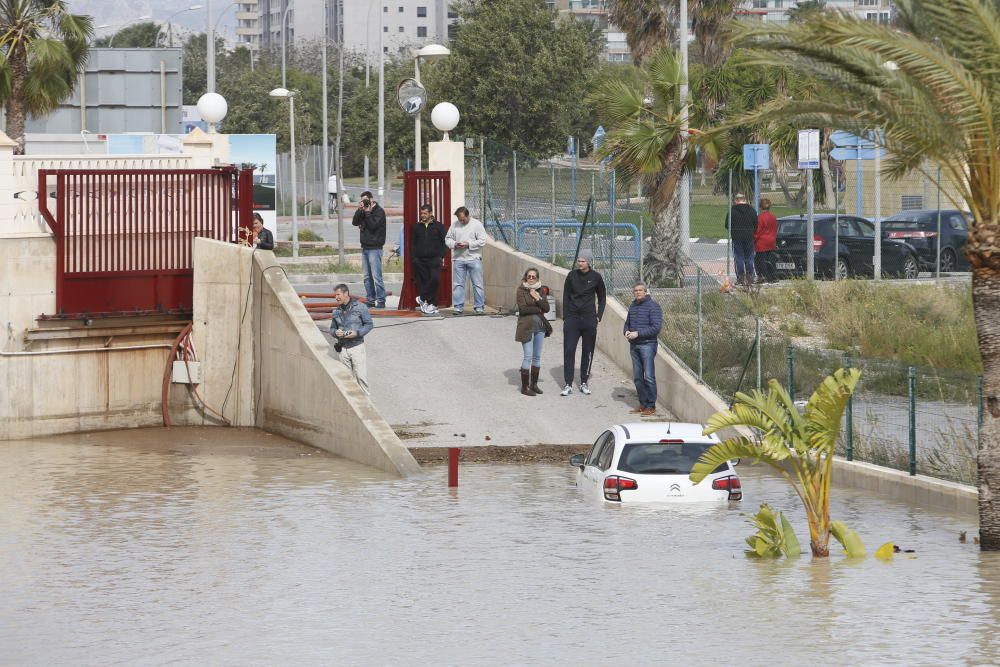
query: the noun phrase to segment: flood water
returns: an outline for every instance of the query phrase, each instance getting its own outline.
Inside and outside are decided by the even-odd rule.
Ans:
[[[982,555],[972,543],[974,517],[946,515],[837,489],[832,513],[859,530],[870,551],[889,539],[918,553],[892,561],[800,558],[791,562],[751,561],[741,553],[749,528],[741,514],[763,501],[794,510],[797,501],[781,481],[745,464],[739,468],[747,498],[741,508],[710,506],[627,508],[592,505],[578,497],[569,465],[468,465],[461,470],[461,491],[449,494],[443,468],[428,468],[426,477],[402,481],[316,451],[252,432],[216,431],[134,432],[0,445],[0,665],[493,665],[532,664],[785,665],[996,665],[1000,661],[1000,558]],[[808,541],[804,518],[796,509],[791,515],[802,542]],[[969,530],[969,544],[958,543],[959,531]]]

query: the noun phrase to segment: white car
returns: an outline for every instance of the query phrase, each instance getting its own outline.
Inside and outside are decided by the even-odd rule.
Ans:
[[[612,503],[711,501],[736,501],[742,499],[742,487],[731,460],[721,465],[696,486],[689,480],[689,473],[703,452],[721,440],[715,435],[703,436],[703,426],[698,424],[660,422],[615,425],[600,435],[588,455],[578,454],[571,457],[570,463],[578,468],[577,485],[586,495]]]

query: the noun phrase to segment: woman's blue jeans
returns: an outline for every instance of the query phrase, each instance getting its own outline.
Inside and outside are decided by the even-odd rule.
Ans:
[[[545,336],[543,331],[539,331],[534,333],[530,340],[522,343],[523,353],[523,358],[521,368],[525,370],[529,369],[531,366],[540,367],[542,349]]]

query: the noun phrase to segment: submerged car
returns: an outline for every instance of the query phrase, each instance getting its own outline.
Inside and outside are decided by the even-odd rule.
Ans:
[[[716,435],[704,436],[702,424],[664,422],[623,424],[613,426],[599,436],[588,455],[579,454],[572,456],[569,463],[579,468],[577,475],[578,488],[588,496],[611,503],[709,501],[734,501],[742,499],[742,486],[731,461],[724,462],[696,486],[689,480],[689,473],[703,452],[720,441]]]

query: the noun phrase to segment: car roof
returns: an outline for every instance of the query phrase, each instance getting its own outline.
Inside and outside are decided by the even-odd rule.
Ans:
[[[657,442],[662,439],[676,439],[691,442],[719,442],[719,438],[714,434],[709,436],[703,435],[704,425],[691,423],[667,422],[639,422],[619,425],[627,443],[634,442]]]

